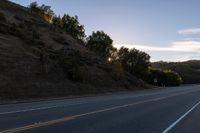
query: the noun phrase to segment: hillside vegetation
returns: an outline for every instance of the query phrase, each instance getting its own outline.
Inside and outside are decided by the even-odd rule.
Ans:
[[[136,49],[120,48],[119,50],[114,47],[112,38],[103,31],[95,31],[90,35],[86,37],[85,32],[84,25],[80,24],[79,21],[78,16],[72,16],[65,14],[62,16],[58,16],[52,11],[50,6],[44,5],[38,5],[36,1],[32,3],[27,7],[23,7],[14,3],[5,0],[1,0],[0,3],[0,82],[0,99],[25,99],[30,98],[53,97],[72,95],[77,95],[109,92],[125,90],[131,90],[149,88],[148,83],[160,86],[162,85],[173,86],[181,85],[181,78],[177,73],[172,71],[159,71],[159,73],[155,70],[151,68],[150,57],[147,53]],[[153,82],[154,78],[158,78],[159,74],[162,80],[159,79],[159,83],[155,84]]]
[[[159,68],[164,70],[169,69],[170,69],[179,73],[183,80],[183,83],[188,84],[196,83],[200,83],[200,61],[196,60],[190,60],[192,61],[180,62],[158,62],[152,63],[153,68]]]
[[[71,29],[66,25],[66,31],[48,21],[42,16],[28,8],[15,4],[5,0],[1,0],[0,3],[0,74],[0,99],[20,99],[24,98],[51,97],[86,94],[109,92],[123,90],[133,90],[137,88],[145,88],[145,85],[143,81],[128,73],[123,73],[123,75],[116,77],[117,74],[110,64],[95,53],[91,51],[85,46],[83,41],[81,41],[82,37],[75,36],[76,31]],[[73,17],[70,18],[66,16],[65,21],[72,18],[77,24],[77,18]],[[70,35],[69,31],[73,32],[75,34]]]

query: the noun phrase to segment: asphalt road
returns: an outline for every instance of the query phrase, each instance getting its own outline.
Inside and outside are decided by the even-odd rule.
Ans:
[[[0,133],[22,132],[23,133],[96,133],[169,133],[200,133],[200,85],[193,85],[189,86],[186,86],[170,88],[134,92],[120,93],[109,95],[81,98],[46,101],[27,103],[3,105],[0,105]]]

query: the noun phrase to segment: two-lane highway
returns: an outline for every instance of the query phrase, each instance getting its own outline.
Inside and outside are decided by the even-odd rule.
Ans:
[[[120,93],[109,95],[91,97],[57,100],[27,103],[3,105],[0,105],[0,132],[3,133],[17,132],[38,133],[107,133],[165,133],[170,132],[179,133],[200,133],[200,85],[193,85],[189,86],[184,86],[161,89],[149,90],[134,92]]]

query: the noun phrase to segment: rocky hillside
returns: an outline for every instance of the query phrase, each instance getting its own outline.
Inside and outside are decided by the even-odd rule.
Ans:
[[[63,31],[49,23],[45,21],[36,14],[30,11],[29,9],[5,0],[1,0],[0,3],[0,73],[0,99],[17,99],[26,98],[49,97],[53,97],[70,95],[107,92],[119,90],[132,89],[140,87],[144,87],[144,83],[136,78],[128,74],[125,74],[117,77],[111,66],[93,53],[86,49],[83,43],[79,42]]]

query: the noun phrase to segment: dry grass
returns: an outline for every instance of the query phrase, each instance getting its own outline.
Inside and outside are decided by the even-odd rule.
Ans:
[[[113,79],[112,67],[98,57],[93,53],[87,50],[87,48],[78,41],[66,33],[61,32],[59,29],[44,21],[35,14],[20,6],[4,0],[0,0],[0,18],[4,18],[7,20],[0,24],[0,91],[0,99],[26,99],[44,97],[56,97],[70,95],[90,94],[99,93],[129,89],[133,89],[137,86],[145,85],[144,84],[132,76],[122,76],[120,80]],[[121,72],[113,72],[119,74]]]

